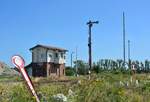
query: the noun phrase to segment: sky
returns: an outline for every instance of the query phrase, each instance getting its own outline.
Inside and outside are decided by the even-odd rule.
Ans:
[[[14,54],[18,54],[22,56],[26,61],[26,65],[31,62],[31,53],[28,49],[38,44],[49,45],[64,48],[68,50],[67,55],[67,65],[70,65],[70,53],[75,52],[76,46],[78,49],[78,59],[88,61],[88,45],[87,47],[88,39],[88,26],[85,24],[90,20],[94,21],[98,20],[99,24],[94,25],[92,29],[92,37],[93,61],[97,61],[100,59],[123,59],[122,34],[123,29],[122,24],[122,15],[123,11],[125,12],[126,32],[126,59],[127,57],[127,40],[131,40],[131,59],[135,59],[143,61],[146,59],[150,59],[150,45],[149,47],[150,39],[150,15],[149,10],[150,12],[150,0],[0,0],[0,61],[3,61],[11,66],[11,58]],[[73,58],[75,59],[75,53]]]

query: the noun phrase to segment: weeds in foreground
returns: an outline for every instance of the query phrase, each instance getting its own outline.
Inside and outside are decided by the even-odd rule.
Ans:
[[[34,83],[39,96],[41,98],[41,102],[48,101],[48,102],[52,102],[52,96],[57,94],[60,93],[64,94],[68,99],[68,102],[149,102],[150,98],[150,87],[149,76],[147,75],[137,75],[137,77],[136,77],[139,81],[139,85],[137,86],[133,83],[130,82],[130,76],[122,74],[103,73],[98,75],[94,74],[90,80],[84,76],[77,78],[81,82],[79,83],[69,84],[69,82],[60,83],[56,82],[52,83],[43,83],[38,82],[38,84]],[[0,102],[35,102],[35,99],[30,92],[26,86],[27,85],[23,82],[12,82],[11,80],[11,83],[7,82],[1,82],[0,85]],[[69,97],[68,93],[69,88],[70,89],[73,91],[74,95]],[[71,78],[71,80],[76,80],[76,78]],[[129,82],[129,85],[126,85],[127,82]],[[122,83],[124,84],[120,84],[120,80]],[[13,80],[15,79],[14,77]]]

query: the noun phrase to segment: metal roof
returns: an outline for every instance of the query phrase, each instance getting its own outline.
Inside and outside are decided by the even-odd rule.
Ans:
[[[32,50],[38,47],[47,48],[45,49],[53,50],[64,51],[65,52],[69,50],[67,50],[62,48],[50,46],[38,44],[38,45],[35,46],[29,49],[30,50]]]

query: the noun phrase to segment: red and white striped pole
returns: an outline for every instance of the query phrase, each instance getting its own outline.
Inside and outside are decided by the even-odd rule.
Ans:
[[[35,91],[32,83],[30,78],[27,73],[24,67],[25,63],[24,59],[20,56],[18,55],[16,55],[12,57],[12,62],[14,65],[15,66],[18,68],[24,78],[27,83],[27,84],[33,95],[36,99],[37,102],[41,102],[40,101]]]

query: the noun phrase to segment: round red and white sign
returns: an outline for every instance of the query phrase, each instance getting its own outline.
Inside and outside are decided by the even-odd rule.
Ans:
[[[28,86],[29,86],[30,89],[32,93],[35,97],[37,101],[37,102],[41,102],[40,101],[35,91],[31,82],[31,80],[27,73],[26,72],[25,68],[24,67],[25,63],[24,59],[20,56],[18,55],[16,55],[11,58],[13,59],[11,59],[13,64],[19,69],[22,74],[22,75],[26,81]]]
[[[18,55],[16,55],[12,57],[12,62],[17,68],[21,68],[19,67],[23,68],[25,64],[25,63],[24,59],[20,56]]]

